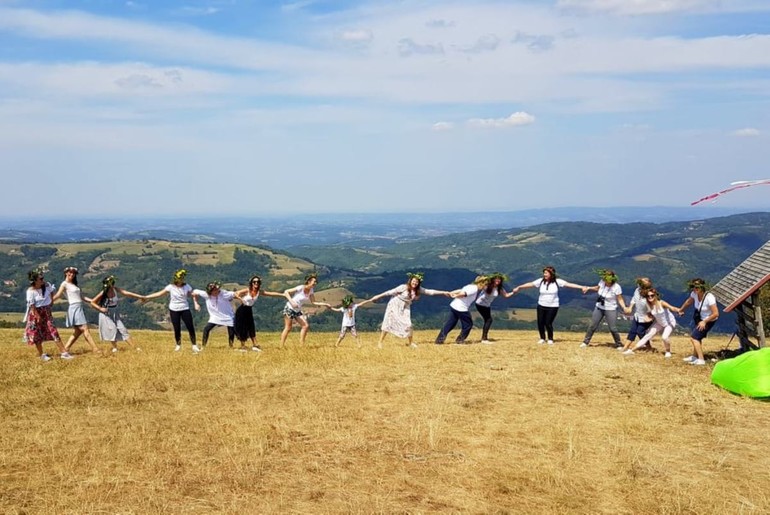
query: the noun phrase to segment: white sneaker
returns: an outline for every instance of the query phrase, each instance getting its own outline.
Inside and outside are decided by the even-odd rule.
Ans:
[[[179,344],[177,344],[174,349],[175,352],[179,352],[181,349],[181,345]]]
[[[119,352],[118,351],[118,348],[112,348],[112,352],[115,353]]]
[[[672,356],[671,352],[666,352],[664,356],[664,358],[669,359],[672,357]]]
[[[622,354],[627,356],[635,354],[634,353],[634,351],[632,349],[628,349],[624,351],[623,350]]]
[[[616,347],[616,350],[623,352],[624,350],[624,348],[622,347]]]
[[[485,344],[489,345],[493,343],[489,340],[481,340],[480,344]]]
[[[589,344],[584,342],[578,347],[582,348],[586,348],[589,347]]]
[[[697,359],[696,357],[691,355],[692,356],[690,356],[683,358],[683,361],[686,362],[692,362],[696,360]]]
[[[693,365],[702,366],[706,365],[706,364],[705,360],[701,359],[696,359],[690,362]]]
[[[263,350],[258,346],[252,346],[251,350],[255,352],[260,352]]]
[[[411,343],[410,345],[409,343],[409,347],[415,349],[419,347],[414,343]]]
[[[42,354],[40,357],[41,361],[43,362],[47,362],[51,361],[52,358],[47,354]]]
[[[196,354],[202,351],[201,350],[197,345],[198,344],[193,344],[192,347],[192,351],[195,355]]]
[[[552,340],[548,340],[547,343],[547,345],[554,345],[554,341]]]
[[[539,339],[537,343],[539,345],[545,344],[545,340],[543,339]]]
[[[63,359],[67,360],[74,359],[74,355],[73,357],[69,352],[64,351],[66,352],[61,353],[60,358]]]

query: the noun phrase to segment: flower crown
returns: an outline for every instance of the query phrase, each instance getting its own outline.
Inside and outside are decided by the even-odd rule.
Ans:
[[[63,271],[65,274],[69,272],[74,272],[72,273],[78,274],[78,270],[77,268],[73,266],[68,266],[70,267],[66,267]]]
[[[312,279],[318,280],[318,274],[314,272],[315,273],[311,273],[305,276],[305,283],[307,283]]]
[[[498,278],[500,279],[502,283],[508,282],[509,279],[507,275],[500,272],[495,272],[493,273],[488,275],[487,277],[490,281],[495,279]]]
[[[103,287],[111,287],[115,285],[116,281],[115,275],[111,275],[106,277],[102,280],[102,283]]]
[[[687,282],[687,289],[694,289],[692,288],[702,289],[703,291],[710,290],[711,286],[705,280],[701,279],[692,279]]]
[[[182,281],[186,278],[187,272],[185,269],[179,269],[174,273],[173,278],[174,282]]]
[[[206,291],[209,295],[215,289],[220,289],[222,284],[218,281],[212,281],[207,284],[206,289]]]
[[[421,282],[423,281],[424,277],[424,273],[420,272],[414,273],[410,272],[406,274],[410,280],[414,278]]]
[[[38,267],[34,269],[33,269],[28,272],[28,279],[32,284],[39,277],[44,275],[48,271],[43,267]]]
[[[341,303],[344,308],[346,308],[350,306],[354,301],[354,297],[351,295],[347,295],[342,299]]]
[[[606,282],[604,283],[611,282],[618,282],[618,276],[613,272],[607,269],[596,269],[595,272]]]

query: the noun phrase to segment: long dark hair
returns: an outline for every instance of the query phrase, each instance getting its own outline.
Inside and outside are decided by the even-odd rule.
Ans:
[[[409,297],[415,299],[419,298],[422,279],[415,274],[409,276],[406,284]],[[417,285],[414,289],[411,285],[412,279],[417,280]]]
[[[115,276],[111,275],[106,277],[102,280],[102,288],[101,297],[99,303],[100,306],[105,306],[108,301],[108,293],[114,286],[116,281]]]
[[[252,292],[256,293],[260,292],[261,288],[261,285],[262,281],[260,276],[256,275],[253,275],[249,280],[249,285],[248,287],[250,295]],[[253,288],[253,286],[256,281],[256,288]]]
[[[552,266],[545,266],[542,271],[545,272],[549,272],[550,278],[547,282],[544,278],[544,281],[546,283],[546,287],[550,284],[556,282],[557,276],[555,268]]]

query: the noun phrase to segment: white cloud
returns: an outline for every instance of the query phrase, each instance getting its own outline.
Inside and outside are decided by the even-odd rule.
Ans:
[[[369,43],[373,39],[373,35],[370,30],[362,29],[355,29],[353,30],[346,30],[339,34],[339,39],[347,42],[356,43]]]
[[[440,132],[447,131],[454,129],[454,124],[450,122],[438,122],[433,124],[432,129],[434,131]]]
[[[650,15],[683,12],[704,13],[713,12],[740,12],[770,9],[766,2],[762,3],[758,0],[731,0],[727,1],[719,0],[558,0],[556,5],[559,9],[592,12],[603,12],[620,15]]]
[[[516,112],[505,118],[487,119],[475,118],[467,121],[468,126],[475,128],[479,128],[486,129],[486,128],[499,129],[527,125],[531,124],[535,122],[535,117],[529,113],[523,112]]]
[[[732,135],[738,137],[755,137],[760,136],[761,132],[755,128],[743,128],[733,132]]]

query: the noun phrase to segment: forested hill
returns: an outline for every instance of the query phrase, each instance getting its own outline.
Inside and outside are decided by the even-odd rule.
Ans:
[[[696,275],[715,283],[770,238],[770,213],[753,213],[690,222],[609,224],[578,222],[550,223],[519,229],[474,231],[402,243],[389,243],[381,248],[338,245],[292,247],[287,254],[267,248],[228,243],[187,243],[150,240],[51,244],[0,244],[0,312],[22,312],[27,270],[43,265],[51,271],[46,278],[59,284],[64,266],[76,266],[82,271],[79,282],[89,296],[99,291],[102,277],[114,273],[121,287],[144,294],[164,288],[176,268],[188,268],[190,284],[201,289],[209,280],[221,280],[229,289],[244,285],[251,274],[261,274],[268,289],[281,290],[300,283],[306,273],[315,269],[321,275],[317,291],[326,290],[326,299],[333,303],[349,292],[362,299],[404,283],[406,271],[425,271],[427,287],[450,290],[468,283],[476,274],[500,271],[511,276],[507,288],[537,278],[544,265],[555,265],[561,277],[577,283],[596,284],[596,268],[614,268],[627,295],[633,291],[633,278],[644,275],[651,277],[667,299],[678,305],[685,297],[685,280]],[[531,320],[512,314],[534,306],[534,294],[530,290],[511,299],[497,301],[494,306],[499,312],[495,327],[530,328]],[[563,309],[558,319],[559,326],[580,329],[589,313],[593,299],[570,290],[561,292]],[[132,327],[159,327],[165,316],[165,302],[157,301],[144,306],[126,302],[126,312]],[[445,317],[447,298],[422,298],[413,311],[414,321],[424,327],[438,327]],[[281,300],[264,298],[256,311],[257,323],[267,331],[281,327]],[[362,312],[358,322],[363,329],[375,329],[381,319],[382,303]],[[340,327],[337,312],[312,313],[314,327],[331,330]],[[719,329],[730,331],[731,317],[722,317]],[[197,320],[205,320],[206,314],[200,313]],[[93,309],[88,314],[95,321]]]
[[[482,272],[501,271],[509,275],[514,282],[538,275],[543,266],[549,264],[555,266],[561,275],[577,281],[589,282],[595,278],[593,270],[597,268],[614,268],[627,285],[636,276],[649,275],[670,289],[680,288],[692,275],[704,276],[714,283],[770,239],[770,213],[753,213],[688,222],[609,224],[581,222],[552,223],[517,229],[475,231],[392,245],[382,248],[353,248],[341,245],[293,247],[289,249],[293,254],[315,262],[374,274],[397,270],[459,268]]]

